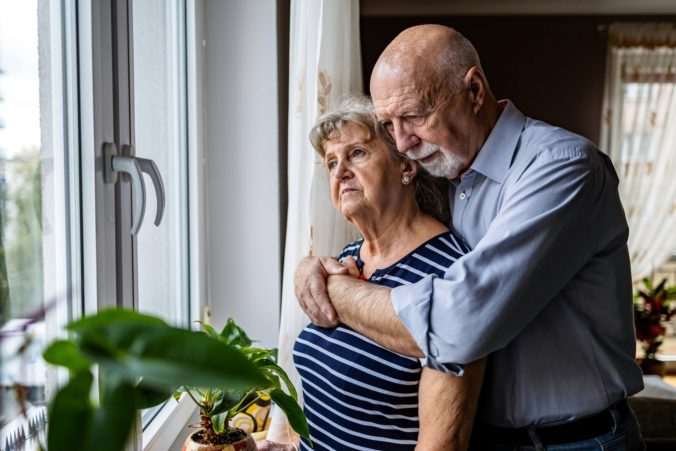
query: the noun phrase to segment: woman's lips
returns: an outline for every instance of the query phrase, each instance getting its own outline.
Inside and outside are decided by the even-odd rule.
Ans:
[[[358,190],[351,188],[344,188],[341,192],[342,195],[352,192],[356,192]]]

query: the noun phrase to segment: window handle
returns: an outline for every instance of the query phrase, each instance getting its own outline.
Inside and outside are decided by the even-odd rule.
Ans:
[[[142,174],[145,172],[151,177],[157,198],[157,208],[155,220],[155,225],[159,226],[163,215],[165,203],[165,195],[163,183],[161,176],[154,161],[147,159],[131,156],[117,156],[117,146],[113,143],[104,143],[103,153],[104,159],[104,182],[112,184],[117,182],[119,172],[127,173],[131,178],[133,186],[134,200],[134,207],[131,231],[131,235],[137,235],[143,220],[145,209],[145,185]],[[133,147],[126,145],[123,148],[128,155],[133,155]]]
[[[157,166],[153,160],[139,157],[132,157],[138,164],[142,172],[148,174],[152,181],[155,193],[157,205],[155,218],[154,222],[155,226],[159,226],[162,219],[165,206],[165,192],[162,178]],[[128,154],[132,154],[132,152],[123,152]],[[123,146],[127,148],[132,146]]]
[[[137,235],[143,220],[145,209],[145,187],[140,166],[134,157],[113,156],[111,160],[112,168],[113,172],[122,172],[127,173],[131,178],[133,187],[134,201],[133,214],[131,232],[132,235]]]

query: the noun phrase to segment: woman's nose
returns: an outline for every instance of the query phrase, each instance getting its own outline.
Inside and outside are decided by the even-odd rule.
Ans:
[[[346,162],[341,160],[337,163],[334,174],[334,177],[339,180],[344,179],[350,177],[351,173],[347,167]]]

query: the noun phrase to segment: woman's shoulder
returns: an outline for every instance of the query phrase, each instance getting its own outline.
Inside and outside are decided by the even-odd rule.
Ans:
[[[438,246],[455,254],[459,255],[463,255],[471,251],[471,249],[463,238],[452,230],[448,230],[431,238],[422,246]]]
[[[341,252],[338,257],[338,261],[342,261],[348,256],[352,256],[356,258],[359,254],[360,249],[362,244],[364,240],[360,239],[346,245]]]
[[[411,260],[418,260],[436,263],[442,265],[448,265],[460,258],[470,251],[464,240],[455,233],[451,231],[445,231],[430,238],[405,257],[402,261]]]

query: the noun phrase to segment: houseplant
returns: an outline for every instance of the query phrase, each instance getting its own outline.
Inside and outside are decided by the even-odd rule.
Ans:
[[[245,440],[253,444],[252,438],[246,438],[242,430],[230,427],[233,418],[263,397],[269,397],[284,411],[292,427],[295,431],[309,439],[309,429],[303,413],[297,402],[297,393],[284,370],[276,362],[276,350],[270,350],[252,346],[252,342],[246,334],[232,319],[229,319],[220,334],[211,326],[202,323],[203,330],[211,337],[238,350],[262,373],[266,380],[266,384],[242,390],[223,388],[202,389],[194,386],[184,386],[174,394],[177,398],[184,392],[198,405],[200,413],[200,429],[189,436],[183,449],[187,451],[197,451],[203,449],[201,445],[220,445]],[[248,447],[243,446],[242,450],[256,449],[255,445]],[[289,395],[282,390],[282,381],[289,392]],[[210,446],[209,450],[216,449]]]
[[[656,354],[663,341],[666,330],[666,323],[676,311],[676,303],[672,302],[676,299],[676,287],[666,285],[666,278],[655,286],[650,278],[643,278],[643,287],[636,292],[634,302],[634,320],[637,339],[645,353],[640,361],[644,374],[664,374],[665,364],[656,358]]]
[[[204,391],[224,387],[233,392],[246,392],[259,387],[269,387],[270,377],[264,365],[256,365],[253,360],[239,349],[213,334],[176,328],[155,317],[120,309],[109,309],[71,323],[68,327],[69,337],[52,342],[44,352],[44,358],[47,362],[67,368],[71,374],[68,383],[58,390],[50,405],[47,445],[50,450],[72,449],[85,450],[116,451],[124,449],[135,420],[135,410],[151,407],[165,401],[180,387],[200,387]],[[98,402],[92,401],[91,391],[94,385],[94,371],[98,371]]]

